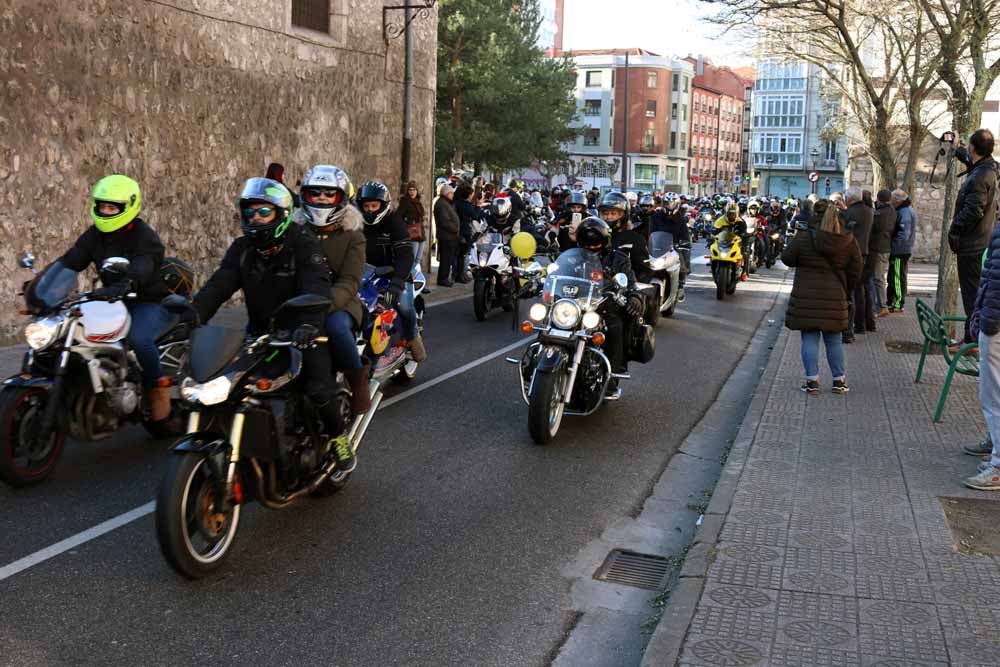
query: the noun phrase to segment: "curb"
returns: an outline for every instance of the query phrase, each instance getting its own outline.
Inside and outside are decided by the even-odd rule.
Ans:
[[[641,663],[642,667],[662,667],[675,665],[680,656],[681,648],[695,614],[709,568],[714,559],[715,549],[723,524],[730,508],[766,403],[765,398],[773,382],[789,339],[788,331],[783,327],[783,311],[787,304],[787,292],[766,315],[754,335],[742,360],[725,384],[706,415],[713,413],[713,409],[722,404],[723,408],[733,405],[733,396],[746,395],[747,376],[759,367],[760,357],[766,357],[766,368],[752,388],[753,394],[702,519],[702,523],[692,541],[675,585],[670,590],[669,601],[648,643]],[[790,284],[790,277],[786,277],[782,287]],[[677,453],[686,449],[687,439]],[[692,432],[701,429],[701,421]],[[765,386],[768,391],[758,391]],[[715,446],[722,445],[717,439]]]

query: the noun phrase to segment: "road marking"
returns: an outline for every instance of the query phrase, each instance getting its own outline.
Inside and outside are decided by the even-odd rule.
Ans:
[[[155,509],[155,501],[150,502],[115,517],[10,563],[0,568],[0,582],[23,571],[153,513]],[[445,373],[382,402],[379,409],[386,408],[502,355],[530,342],[534,337],[525,338]]]
[[[467,298],[472,297],[472,292],[461,294],[443,299],[434,301],[429,303],[425,303],[425,310],[436,306],[450,303]]]

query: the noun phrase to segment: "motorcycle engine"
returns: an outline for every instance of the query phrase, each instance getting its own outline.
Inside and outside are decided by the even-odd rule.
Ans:
[[[139,402],[139,391],[137,385],[131,382],[125,382],[118,386],[109,386],[106,390],[109,407],[119,416],[125,416],[131,414],[137,409]]]

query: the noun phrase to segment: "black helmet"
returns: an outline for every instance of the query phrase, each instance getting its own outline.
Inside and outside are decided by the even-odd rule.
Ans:
[[[383,183],[376,181],[368,181],[363,183],[359,190],[356,198],[364,220],[365,224],[370,225],[378,225],[389,212],[391,197],[388,189]],[[376,201],[380,202],[380,208],[374,212],[365,212],[363,205],[367,201]]]
[[[591,216],[583,220],[578,227],[576,233],[576,240],[579,247],[596,252],[602,252],[609,247],[611,240],[611,231],[607,223],[597,217]]]
[[[247,180],[237,203],[240,214],[241,225],[244,235],[255,249],[264,254],[272,254],[281,248],[284,242],[284,236],[290,224],[293,201],[291,193],[283,184],[268,178],[257,177]],[[256,203],[270,204],[274,209],[274,218],[269,224],[254,224],[248,215],[249,205]]]
[[[566,201],[566,206],[578,205],[587,206],[587,199],[586,194],[581,191],[571,191]]]
[[[638,203],[639,215],[643,218],[647,218],[651,216],[656,204],[653,195],[645,195],[640,198]]]
[[[622,226],[627,224],[630,216],[630,204],[628,198],[623,194],[619,192],[608,192],[603,198],[598,206],[599,214],[607,210],[616,210],[621,211],[622,215],[616,223],[616,226]]]

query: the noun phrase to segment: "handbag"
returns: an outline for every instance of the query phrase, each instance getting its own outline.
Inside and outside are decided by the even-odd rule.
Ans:
[[[406,217],[403,218],[409,237],[410,241],[419,242],[423,242],[425,239],[423,227],[419,222],[412,222]]]

